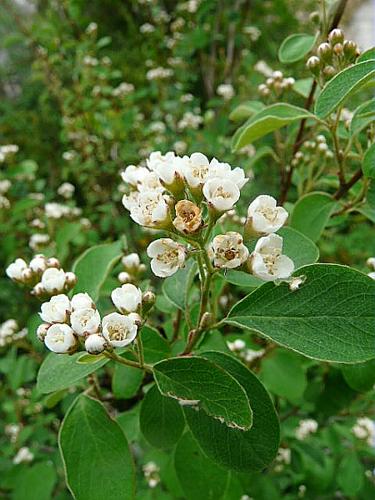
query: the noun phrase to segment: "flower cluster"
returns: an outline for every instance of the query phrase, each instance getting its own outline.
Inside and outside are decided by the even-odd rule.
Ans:
[[[241,339],[236,339],[232,342],[228,341],[227,345],[230,351],[236,354],[247,363],[250,364],[263,356],[265,352],[264,349],[255,350],[247,348],[246,343]]]
[[[374,446],[375,442],[375,422],[369,418],[363,417],[358,419],[356,423],[352,429],[353,434],[359,439],[367,441],[367,445]]]
[[[74,287],[77,281],[76,275],[72,272],[65,272],[61,267],[59,260],[56,257],[48,258],[41,254],[37,254],[31,260],[28,265],[24,259],[18,258],[6,268],[6,273],[9,278],[19,283],[32,287],[31,293],[39,298],[59,294],[64,291],[68,291]]]
[[[28,447],[21,447],[16,454],[13,459],[13,463],[16,465],[23,463],[29,463],[34,459],[34,455],[30,450]]]
[[[300,420],[299,425],[295,431],[296,438],[301,441],[305,439],[311,434],[315,433],[316,432],[318,428],[318,422],[312,419],[303,419],[305,420]]]
[[[289,448],[280,447],[278,450],[277,455],[275,459],[276,463],[275,468],[274,468],[276,472],[281,472],[284,468],[285,465],[290,465],[291,461],[291,449]]]
[[[150,291],[143,294],[135,285],[128,283],[112,291],[111,297],[117,311],[101,317],[93,300],[87,293],[77,293],[70,299],[66,294],[60,294],[52,297],[49,301],[42,304],[40,315],[43,322],[37,329],[37,335],[39,340],[43,341],[48,349],[56,353],[72,353],[78,350],[80,343],[84,344],[85,350],[91,354],[99,354],[106,349],[121,348],[126,347],[134,341],[138,332],[138,328],[142,323],[142,317],[154,303],[154,297]]]
[[[259,85],[258,90],[261,96],[266,97],[273,95],[279,98],[283,92],[292,88],[295,83],[295,79],[291,77],[285,77],[281,71],[274,71],[271,76],[266,79],[265,83]]]
[[[149,462],[144,465],[142,469],[146,480],[150,488],[155,488],[160,482],[160,477],[159,473],[160,469],[154,462]]]
[[[291,165],[294,167],[302,166],[304,164],[309,168],[311,168],[311,160],[314,158],[320,168],[323,159],[332,159],[334,156],[332,151],[327,144],[325,136],[321,134],[316,136],[316,140],[309,140],[304,142],[301,146],[300,150],[296,152],[291,161]]]
[[[14,319],[9,319],[0,325],[0,347],[3,347],[23,338],[27,335],[27,328],[20,329],[16,320]]]
[[[278,207],[275,199],[267,195],[258,196],[249,206],[245,221],[244,234],[246,238],[262,236],[257,242],[251,255],[241,234],[233,231],[217,235],[209,242],[210,232],[219,218],[232,209],[239,199],[241,190],[249,179],[241,168],[233,168],[227,163],[220,162],[215,158],[211,160],[201,153],[181,157],[170,151],[164,155],[154,151],[146,161],[146,166],[128,166],[121,175],[128,188],[128,193],[123,196],[123,204],[134,221],[145,227],[166,230],[176,238],[162,238],[152,242],[146,251],[151,260],[151,267],[155,275],[164,278],[170,276],[183,266],[191,248],[174,239],[181,238],[194,247],[202,247],[203,241],[208,258],[212,263],[214,269],[233,269],[248,264],[248,270],[260,279],[267,281],[289,278],[295,267],[290,258],[282,254],[283,240],[276,232],[283,226],[286,221],[288,214],[284,208]]]
[[[140,276],[143,274],[147,267],[142,263],[141,263],[139,255],[136,253],[132,253],[122,257],[121,262],[124,268],[124,270],[119,273],[118,278],[122,284],[132,282],[136,282]]]
[[[3,163],[9,156],[13,155],[18,152],[19,148],[17,145],[9,144],[7,145],[0,146],[0,163]]]

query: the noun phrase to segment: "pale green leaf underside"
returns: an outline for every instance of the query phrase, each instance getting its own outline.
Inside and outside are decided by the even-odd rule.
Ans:
[[[281,128],[295,121],[307,118],[315,118],[313,114],[304,109],[285,103],[279,103],[267,107],[253,116],[243,125],[237,130],[232,139],[232,150],[236,151],[269,133]]]
[[[315,41],[315,36],[307,34],[302,33],[298,34],[293,34],[287,37],[282,43],[279,49],[278,55],[279,59],[282,63],[290,63],[298,61],[302,59],[311,50],[314,45]]]
[[[74,293],[87,292],[95,302],[99,297],[100,289],[113,266],[120,258],[122,254],[122,245],[121,240],[113,243],[98,245],[90,248],[80,256],[74,264],[73,269],[78,279],[77,284],[74,289]]]
[[[236,107],[229,115],[229,119],[233,121],[240,121],[248,118],[263,109],[266,106],[262,102],[258,101],[248,101]]]
[[[67,483],[72,493],[77,500],[116,500],[120,499],[127,500],[135,498],[135,490],[134,467],[126,438],[119,425],[109,417],[103,405],[98,401],[81,394],[76,400],[71,407],[65,417],[59,433],[59,445],[64,463]]]
[[[352,94],[368,83],[374,80],[375,72],[375,60],[370,60],[355,64],[355,65],[345,69],[339,73],[328,82],[322,90],[315,104],[315,112],[318,117],[324,118],[334,111]]]
[[[296,274],[305,276],[306,280],[299,290],[292,292],[286,282],[277,286],[268,282],[257,289],[234,306],[225,321],[230,324],[255,331],[279,344],[312,358],[320,360],[348,363],[362,362],[375,357],[375,282],[362,273],[348,267],[330,264],[316,264],[301,268]]]
[[[214,363],[205,359],[194,357],[180,357],[162,361],[154,366],[154,376],[160,391],[163,395],[171,397],[187,403],[204,412],[208,415],[223,422],[228,426],[241,429],[249,429],[252,424],[252,412],[248,398],[244,390],[232,376]]]

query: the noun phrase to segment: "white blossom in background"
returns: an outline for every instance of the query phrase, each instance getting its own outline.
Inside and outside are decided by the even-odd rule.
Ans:
[[[194,130],[199,128],[199,127],[203,122],[203,118],[199,114],[195,114],[190,111],[184,113],[183,117],[179,121],[177,125],[177,126],[179,130],[192,129]]]
[[[261,30],[255,26],[245,26],[243,29],[243,33],[249,35],[250,40],[255,42],[256,41],[258,40],[261,35]]]
[[[86,28],[86,33],[89,34],[95,33],[97,31],[98,27],[97,23],[93,22],[91,22]]]
[[[125,347],[134,341],[137,335],[137,326],[133,318],[134,317],[123,315],[116,312],[106,315],[102,320],[102,335],[112,347]]]
[[[76,154],[77,153],[73,150],[69,150],[71,151],[67,151],[63,152],[62,157],[65,161],[71,161],[75,158]]]
[[[10,180],[6,179],[0,181],[0,194],[4,194],[8,191],[11,186],[11,184]]]
[[[99,332],[101,320],[99,312],[97,310],[90,307],[91,308],[80,308],[73,311],[70,317],[71,326],[76,334],[80,336],[85,336]]]
[[[85,293],[78,293],[73,296],[71,300],[71,307],[72,311],[75,311],[81,309],[95,308],[95,305],[92,299],[89,294]]]
[[[7,210],[11,207],[11,205],[9,199],[4,196],[0,194],[0,209]]]
[[[244,353],[243,357],[247,363],[252,363],[256,360],[264,356],[265,350],[263,349],[254,350],[252,349],[246,349],[246,350]]]
[[[273,71],[271,67],[263,60],[259,60],[254,66],[254,70],[260,73],[266,77],[271,77],[273,73]]]
[[[220,84],[217,88],[216,93],[221,96],[224,100],[228,101],[232,99],[233,98],[235,94],[233,86],[230,84]]]
[[[37,251],[41,248],[44,247],[49,244],[50,240],[50,238],[48,234],[36,233],[30,236],[29,245],[32,250]]]
[[[115,97],[124,97],[130,94],[134,91],[134,85],[126,82],[121,82],[117,87],[112,90],[112,95]]]
[[[18,152],[19,148],[17,145],[8,144],[10,145],[6,145],[0,146],[0,163],[3,163],[7,158],[9,156]]]
[[[150,243],[147,249],[147,254],[151,259],[151,269],[156,276],[164,278],[172,275],[180,268],[185,264],[186,251],[185,247],[169,238],[161,238]]]
[[[169,68],[168,68],[159,67],[148,70],[146,74],[146,78],[149,80],[155,80],[166,79],[172,76],[173,76],[173,70]]]
[[[23,272],[28,268],[27,264],[23,259],[19,258],[18,258],[6,268],[6,275],[11,279],[17,281],[22,281],[23,279]]]
[[[153,33],[155,30],[155,26],[149,23],[144,23],[144,24],[140,26],[140,33],[144,34],[149,33]]]
[[[142,469],[146,480],[150,488],[154,488],[158,485],[160,481],[160,477],[159,475],[160,469],[156,464],[155,462],[150,461],[145,464]]]
[[[5,427],[5,434],[10,438],[10,442],[14,444],[17,440],[21,427],[19,424],[15,424],[13,423],[11,424],[7,424]]]
[[[273,197],[266,195],[260,195],[249,205],[247,213],[247,228],[251,230],[253,233],[262,234],[267,234],[274,233],[280,229],[285,223],[288,217],[288,212],[281,206],[277,207],[277,202]]]
[[[48,330],[45,336],[44,341],[47,348],[53,352],[60,354],[68,353],[73,351],[77,344],[77,340],[75,336],[72,328],[68,325],[64,323],[57,323],[51,325]]]
[[[59,187],[57,191],[58,194],[66,199],[71,199],[75,191],[75,186],[72,184],[68,182],[63,182]]]
[[[105,350],[107,344],[105,339],[102,335],[96,334],[91,334],[86,338],[85,343],[85,348],[88,353],[96,355],[99,354]]]
[[[7,319],[4,323],[0,324],[0,347],[3,347],[12,343],[25,337],[28,333],[27,328],[20,329],[16,320],[14,319]]]
[[[21,447],[16,454],[13,459],[13,463],[17,465],[21,463],[27,463],[31,462],[34,458],[34,454],[32,453],[28,447]]]
[[[233,269],[240,266],[245,263],[249,255],[249,252],[247,248],[243,243],[243,238],[238,232],[228,232],[223,235],[217,235],[212,241],[208,250],[209,256],[213,262],[215,267],[222,268]]]
[[[273,281],[279,279],[288,279],[294,270],[294,263],[290,258],[282,254],[283,240],[279,235],[271,234],[261,238],[257,242],[254,250],[251,256],[251,271],[253,275],[265,281]]]
[[[132,284],[128,283],[123,285],[120,287],[113,290],[111,294],[112,301],[117,309],[122,313],[127,313],[136,312],[140,308],[142,301],[142,292],[139,288]]]
[[[246,348],[246,343],[241,339],[236,339],[232,342],[228,341],[227,344],[228,347],[231,352],[238,352]]]
[[[358,439],[365,440],[369,446],[375,446],[375,422],[369,418],[365,417],[357,418],[356,424],[352,427],[352,432]]]
[[[177,154],[182,154],[186,151],[187,147],[187,143],[185,141],[179,140],[180,141],[176,141],[173,146]]]
[[[44,208],[45,208],[45,214],[47,218],[58,219],[68,216],[71,214],[71,208],[67,206],[60,203],[52,202],[51,203],[47,203]]]
[[[66,322],[70,313],[71,309],[71,304],[68,296],[64,294],[58,294],[60,295],[53,296],[48,302],[44,302],[41,306],[41,310],[40,315],[41,319],[47,323],[62,323]]]
[[[275,459],[276,463],[275,467],[275,471],[278,472],[282,471],[284,467],[284,465],[290,465],[291,461],[291,449],[289,448],[280,447],[278,450],[277,455]]]
[[[58,269],[53,267],[45,270],[42,275],[41,282],[42,286],[47,293],[54,293],[63,291],[65,286],[66,280],[66,272],[62,269]]]
[[[306,439],[309,435],[314,433],[316,432],[318,428],[318,422],[312,419],[303,419],[305,420],[300,420],[299,425],[296,429],[295,432],[296,437],[298,440],[302,440]]]
[[[236,184],[232,181],[220,178],[213,178],[206,181],[203,187],[203,193],[207,201],[215,210],[220,211],[226,211],[232,208],[238,200],[240,196],[240,191]]]

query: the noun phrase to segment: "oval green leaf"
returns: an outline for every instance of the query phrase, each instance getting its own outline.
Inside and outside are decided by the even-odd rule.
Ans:
[[[278,55],[280,62],[285,63],[292,63],[300,60],[304,58],[312,49],[315,43],[315,36],[307,34],[302,33],[300,34],[293,34],[287,37],[282,43],[279,49]]]
[[[262,110],[266,106],[262,102],[258,101],[248,101],[248,102],[241,104],[234,109],[229,115],[229,119],[233,121],[241,121],[246,119],[258,112]]]
[[[140,413],[140,426],[142,433],[148,442],[153,446],[157,448],[167,449],[171,448],[177,443],[181,436],[185,426],[185,422],[183,412],[178,402],[171,398],[163,396],[155,384],[146,394],[142,402]]]
[[[355,270],[347,267],[333,264],[314,264],[300,269],[297,274],[306,276],[306,280],[299,290],[291,292],[287,283],[277,285],[270,283],[264,284],[239,302],[233,307],[225,321],[230,324],[257,332],[279,344],[296,351],[308,357],[320,360],[347,363],[356,363],[375,358],[375,281]]]
[[[194,437],[206,455],[212,460],[223,467],[240,472],[260,471],[266,467],[274,458],[278,450],[280,433],[278,418],[269,395],[264,387],[254,374],[241,363],[231,356],[218,352],[205,352],[202,356],[216,363],[232,375],[242,386],[253,403],[253,427],[247,431],[243,431],[226,427],[203,412],[198,412],[188,406],[184,409],[189,427]]]
[[[351,365],[344,365],[341,369],[345,380],[348,385],[353,389],[360,392],[364,392],[368,391],[372,389],[375,383],[375,359],[373,359],[364,363],[360,363]]]
[[[359,106],[355,111],[350,124],[350,132],[352,136],[358,135],[361,131],[375,121],[375,99],[370,99],[372,100],[367,101]]]
[[[373,143],[366,152],[363,159],[362,168],[363,174],[367,177],[373,179],[375,179],[375,143]]]
[[[120,426],[113,420],[109,416],[101,403],[82,394],[75,401],[68,411],[60,428],[59,437],[59,446],[64,464],[67,484],[74,498],[78,500],[102,500],[135,499],[135,487],[134,466],[126,438]]]
[[[184,268],[179,270],[172,276],[165,279],[162,286],[162,289],[165,296],[170,302],[178,308],[184,311],[187,303],[190,288],[197,270],[196,262],[192,259],[190,259]]]
[[[73,267],[73,271],[77,276],[77,284],[74,288],[74,293],[87,292],[95,302],[99,297],[100,289],[113,266],[121,258],[123,243],[120,241],[99,245],[90,248],[86,251],[78,258]]]
[[[223,421],[228,426],[244,430],[250,428],[252,424],[252,412],[247,394],[238,382],[228,373],[224,369],[212,362],[199,357],[179,357],[160,362],[154,366],[154,376],[160,391],[164,395],[180,400],[181,404],[194,406],[194,411],[198,409],[215,419],[219,419],[221,426]]]
[[[332,198],[331,196],[325,193],[315,192],[313,193],[308,193],[300,198],[295,205],[293,210],[290,223],[292,228],[296,229],[315,242],[319,239],[329,219],[337,204]]]
[[[234,152],[262,137],[293,122],[306,118],[315,118],[313,114],[304,109],[285,103],[279,103],[267,107],[253,116],[243,125],[237,130],[232,139],[232,151]]]
[[[343,70],[334,77],[325,85],[317,99],[315,106],[315,113],[320,118],[325,118],[334,111],[349,97],[355,92],[366,85],[374,79],[375,71],[375,60],[368,60],[354,65]]]

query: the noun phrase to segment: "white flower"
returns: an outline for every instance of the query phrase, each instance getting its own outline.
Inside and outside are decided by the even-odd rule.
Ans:
[[[151,153],[149,158],[146,161],[148,166],[150,170],[156,172],[160,179],[167,185],[171,184],[181,175],[179,162],[176,159],[174,152],[169,152],[164,155],[161,154],[159,150]]]
[[[246,347],[246,346],[245,342],[241,339],[236,339],[232,342],[228,341],[227,344],[229,350],[233,352],[240,351]]]
[[[173,275],[179,268],[183,267],[185,260],[185,247],[169,238],[162,238],[151,242],[147,249],[147,254],[151,259],[151,268],[155,275],[164,278]]]
[[[142,191],[137,198],[136,202],[130,208],[130,215],[133,220],[142,226],[155,227],[159,226],[168,221],[168,205],[164,197],[161,193],[154,191]]]
[[[91,297],[86,293],[78,293],[73,296],[71,300],[71,307],[73,311],[81,309],[95,308],[95,305]]]
[[[67,199],[71,198],[73,195],[75,190],[75,186],[72,184],[68,182],[63,182],[59,187],[57,191],[58,194]]]
[[[142,302],[142,293],[140,289],[133,284],[127,283],[118,288],[114,289],[111,294],[112,300],[115,306],[120,312],[125,313],[129,313],[137,311]]]
[[[40,273],[45,271],[47,267],[47,261],[45,256],[41,254],[38,254],[33,257],[29,264],[30,269],[35,273]]]
[[[214,178],[208,180],[203,187],[203,193],[206,199],[216,210],[221,211],[225,211],[231,209],[238,200],[240,196],[240,191],[236,184],[229,180],[218,178]]]
[[[48,323],[43,323],[39,325],[36,332],[37,338],[42,342],[44,342],[45,337],[50,326],[50,324]]]
[[[130,270],[137,270],[140,265],[140,258],[138,254],[136,253],[132,253],[122,257],[121,261],[125,269]]]
[[[11,205],[9,199],[4,196],[0,194],[0,209],[8,210],[9,209]]]
[[[24,270],[26,270],[28,267],[26,263],[23,259],[19,258],[16,259],[16,260],[7,267],[5,272],[10,279],[18,281],[22,281],[23,277],[22,275]]]
[[[30,236],[29,244],[30,248],[36,251],[37,250],[41,247],[46,245],[50,242],[50,238],[48,234],[36,233]]]
[[[0,194],[4,194],[8,191],[11,186],[11,182],[7,179],[5,179],[0,181]]]
[[[34,459],[34,455],[30,450],[28,447],[21,447],[18,451],[16,455],[14,456],[13,461],[14,464],[26,463],[30,462]]]
[[[300,420],[298,428],[295,431],[296,438],[300,440],[303,440],[311,434],[316,432],[318,428],[318,424],[315,420],[311,419],[306,419],[304,420]]]
[[[254,251],[251,256],[251,269],[253,275],[265,281],[273,281],[277,279],[287,279],[294,272],[294,263],[289,257],[282,255],[283,239],[279,235],[272,234],[261,238],[257,242]]]
[[[247,363],[251,363],[257,359],[262,357],[264,355],[265,351],[264,349],[255,350],[251,349],[246,349],[245,353],[244,354],[244,358]]]
[[[247,259],[249,255],[249,252],[247,248],[243,243],[243,238],[238,232],[228,232],[225,234],[216,236],[212,241],[208,249],[209,255],[214,264],[215,267],[232,269],[241,266]]]
[[[208,177],[208,179],[219,178],[228,180],[234,183],[240,190],[244,186],[249,179],[245,177],[244,169],[237,167],[232,170],[230,165],[224,162],[220,162],[215,158],[213,158],[210,163]]]
[[[230,84],[220,84],[217,88],[217,94],[223,97],[224,100],[229,100],[233,98],[234,94],[234,89],[232,85]]]
[[[204,184],[208,177],[209,169],[209,160],[203,153],[195,152],[190,157],[186,156],[177,160],[180,164],[180,169],[182,172],[188,185],[193,188],[197,188],[199,186]]]
[[[82,336],[95,333],[99,330],[100,324],[100,316],[98,310],[91,308],[86,308],[74,310],[71,315],[70,320],[71,325],[73,329],[78,335]]]
[[[66,277],[64,270],[55,268],[49,268],[44,271],[41,279],[41,283],[45,291],[49,293],[59,292],[63,290],[65,285]]]
[[[373,269],[374,271],[375,269],[375,257],[371,257],[367,259],[366,263],[368,267]]]
[[[124,194],[123,199],[122,197],[122,202],[124,206],[127,210],[131,211],[132,208],[137,206],[140,193],[137,191],[133,191],[129,194]]]
[[[146,171],[142,176],[142,177],[139,183],[138,188],[139,191],[146,191],[150,190],[153,191],[157,191],[161,193],[163,193],[165,190],[160,181],[159,175],[155,172],[145,169]]]
[[[72,329],[69,325],[65,324],[53,324],[49,328],[45,337],[44,342],[47,348],[53,352],[61,354],[71,352],[74,347],[76,346],[77,342],[76,338]]]
[[[114,347],[124,347],[133,342],[137,334],[137,325],[132,317],[123,315],[115,312],[104,317],[102,321],[103,332],[102,333],[105,339]]]
[[[47,218],[59,219],[70,214],[70,208],[67,206],[59,203],[53,202],[49,203],[47,203],[44,208]]]
[[[88,353],[93,354],[99,354],[105,350],[106,346],[106,342],[105,338],[101,335],[97,334],[91,334],[86,338],[85,343],[85,348]]]
[[[277,207],[277,202],[273,197],[266,195],[260,195],[249,205],[247,214],[249,227],[251,226],[252,231],[259,234],[269,234],[278,231],[285,223],[288,217],[288,212],[282,207]]]
[[[358,418],[356,423],[352,429],[353,434],[359,439],[367,440],[366,441],[368,445],[373,446],[375,441],[375,422],[369,418],[365,417],[360,417],[362,418]]]
[[[64,323],[68,319],[68,314],[71,310],[71,306],[69,298],[65,294],[61,294],[52,297],[49,302],[42,303],[40,316],[42,320],[48,323]]]
[[[130,165],[126,167],[126,169],[122,172],[121,173],[121,177],[124,182],[132,186],[137,187],[138,184],[141,183],[144,176],[150,173],[148,169],[144,167],[138,167],[134,165]]]
[[[366,275],[368,276],[372,279],[375,280],[375,272],[371,272]]]

